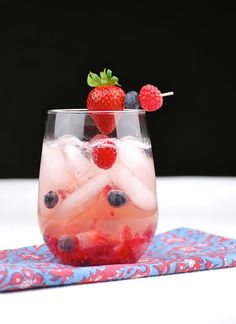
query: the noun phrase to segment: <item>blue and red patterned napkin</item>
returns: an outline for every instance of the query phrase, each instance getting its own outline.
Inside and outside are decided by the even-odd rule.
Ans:
[[[178,228],[155,236],[148,250],[138,262],[134,264],[121,264],[98,266],[75,267],[59,264],[55,257],[50,253],[45,245],[27,247],[16,249],[0,251],[0,291],[12,291],[40,287],[45,287],[87,283],[155,276],[167,274],[180,273],[221,268],[232,267],[236,267],[236,240],[231,239],[188,228]]]

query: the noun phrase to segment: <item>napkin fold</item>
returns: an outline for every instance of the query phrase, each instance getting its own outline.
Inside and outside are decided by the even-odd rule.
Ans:
[[[169,274],[190,272],[194,271],[216,269],[236,266],[236,240],[227,238],[220,236],[189,228],[179,228],[155,236],[149,248],[136,264],[121,264],[97,266],[76,267],[60,264],[47,248],[45,244],[0,251],[0,292],[13,291],[34,288],[98,282],[156,276]]]

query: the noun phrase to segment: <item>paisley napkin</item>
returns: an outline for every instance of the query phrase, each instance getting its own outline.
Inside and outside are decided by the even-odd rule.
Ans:
[[[155,236],[149,248],[137,263],[133,264],[121,264],[97,266],[76,267],[60,264],[50,252],[45,245],[37,245],[15,249],[0,251],[0,291],[11,291],[35,288],[99,282],[157,276],[171,274],[230,267],[236,267],[236,240],[215,235],[194,229],[186,228],[179,228]]]

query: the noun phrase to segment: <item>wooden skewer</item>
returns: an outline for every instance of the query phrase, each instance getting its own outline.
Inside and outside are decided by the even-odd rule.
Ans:
[[[174,92],[172,91],[170,92],[162,93],[161,95],[162,97],[174,95]]]

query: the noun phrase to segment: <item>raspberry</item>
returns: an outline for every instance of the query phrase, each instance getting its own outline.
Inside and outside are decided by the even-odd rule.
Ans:
[[[156,225],[151,223],[143,233],[134,233],[127,224],[123,229],[120,240],[115,240],[108,236],[107,236],[100,232],[95,231],[83,232],[76,235],[69,235],[67,234],[59,235],[58,228],[54,234],[51,230],[55,229],[54,225],[51,229],[45,231],[44,236],[45,242],[49,249],[59,261],[64,264],[68,264],[74,266],[98,265],[122,263],[135,263],[148,247],[155,232]]]
[[[108,140],[92,148],[92,158],[94,162],[98,167],[106,170],[107,169],[111,168],[115,162],[117,155],[117,150],[116,145],[112,142]]]
[[[54,236],[49,235],[45,232],[43,236],[45,243],[52,254],[57,255],[57,249],[58,239]]]
[[[113,188],[109,185],[106,185],[102,190],[102,192],[106,197],[107,195],[112,189]]]
[[[163,97],[162,99],[161,93],[158,88],[152,85],[149,84],[142,87],[139,94],[139,99],[141,107],[146,111],[154,111],[158,109],[162,106],[163,102]]]

